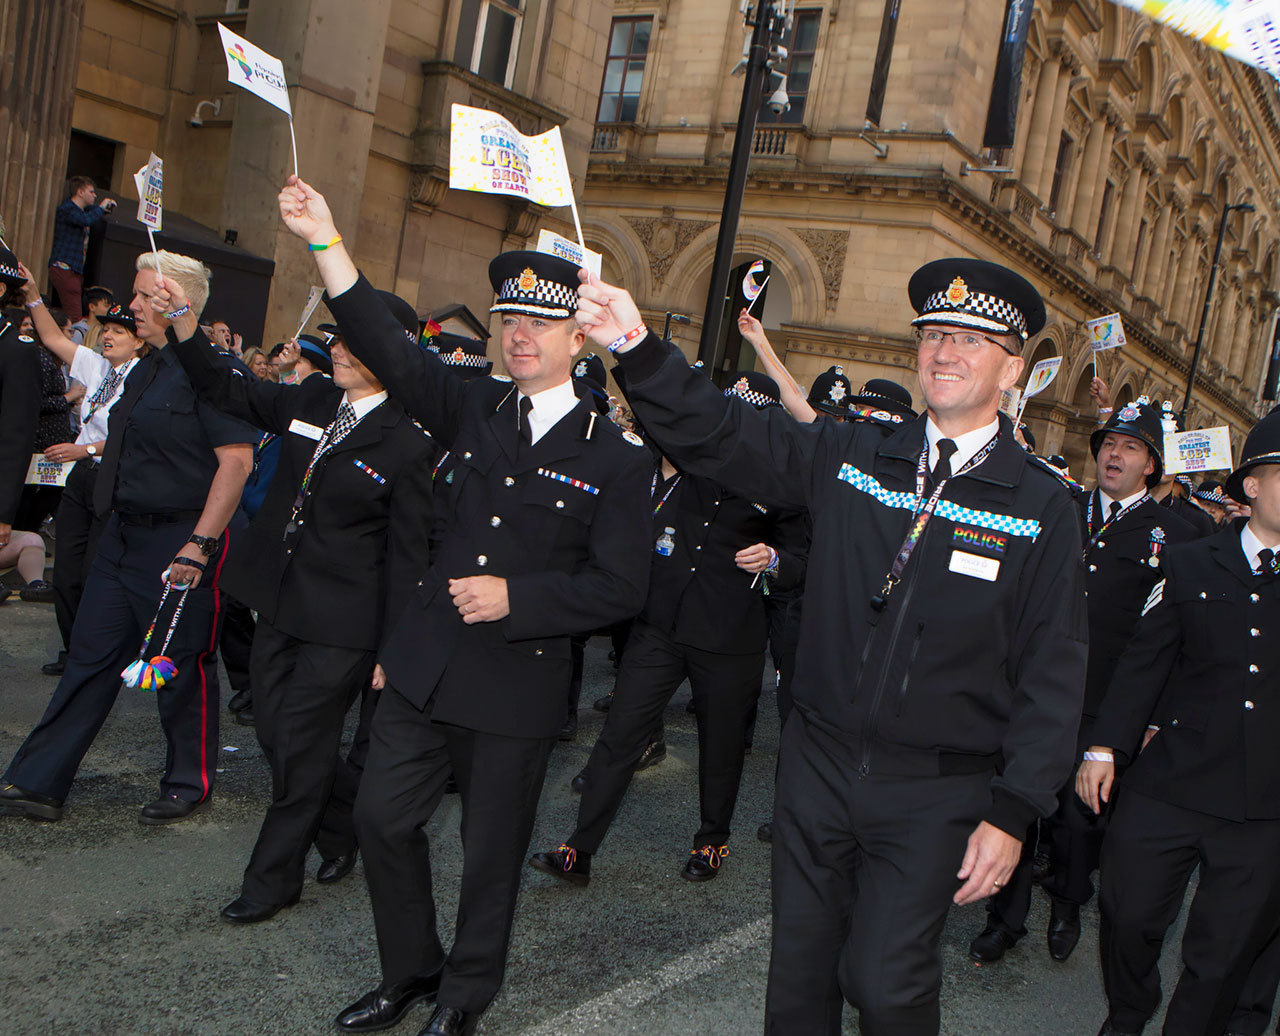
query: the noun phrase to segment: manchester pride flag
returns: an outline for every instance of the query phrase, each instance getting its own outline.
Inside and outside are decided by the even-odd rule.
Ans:
[[[147,165],[138,170],[134,178],[139,197],[139,204],[137,219],[151,231],[160,231],[162,227],[163,164],[161,158],[151,152]]]
[[[1119,312],[1084,322],[1089,342],[1094,353],[1123,347],[1127,344]]]
[[[574,206],[573,192],[559,126],[537,136],[523,136],[509,120],[494,112],[454,103],[452,107],[450,149],[450,188],[507,195],[550,207]]]
[[[291,117],[291,108],[282,62],[218,23],[230,82],[258,96]]]
[[[1241,61],[1259,68],[1275,76],[1280,76],[1280,0],[1114,0],[1117,4],[1142,12],[1156,21]]]
[[[1027,399],[1038,394],[1048,387],[1056,377],[1062,362],[1063,357],[1055,356],[1037,362],[1033,367],[1029,376],[1026,388],[1023,393],[1023,400]]]
[[[757,259],[750,266],[744,277],[742,287],[744,297],[750,302],[754,302],[764,288],[764,282],[757,279],[758,275],[763,274],[765,269],[763,260]]]
[[[1233,466],[1230,445],[1230,431],[1227,425],[1184,432],[1166,433],[1164,454],[1166,474],[1201,472],[1215,470],[1231,470]]]

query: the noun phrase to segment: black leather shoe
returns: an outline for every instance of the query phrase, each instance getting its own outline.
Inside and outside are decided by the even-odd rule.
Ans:
[[[730,854],[728,846],[724,845],[719,847],[707,845],[690,851],[690,856],[681,873],[683,879],[694,882],[702,882],[712,880],[718,875],[721,864]]]
[[[57,659],[41,666],[41,673],[48,676],[61,676],[65,672],[66,658],[66,652],[59,652]]]
[[[667,752],[665,743],[661,741],[655,741],[648,745],[636,766],[636,772],[656,765],[666,758]]]
[[[475,1031],[479,1015],[465,1012],[458,1008],[444,1005],[438,1005],[427,1025],[419,1032],[418,1036],[471,1036]]]
[[[1050,955],[1056,962],[1065,962],[1071,955],[1080,939],[1079,905],[1054,899],[1052,906],[1051,918],[1047,930],[1047,942]]]
[[[50,822],[61,820],[63,816],[64,806],[61,801],[31,792],[11,784],[0,787],[0,815],[13,816],[21,816]]]
[[[1099,1031],[1098,1036],[1140,1036],[1140,1031],[1122,1029],[1115,1027],[1108,1017]]]
[[[772,821],[763,822],[758,828],[757,833],[758,840],[768,843],[772,843],[773,837]]]
[[[253,704],[251,700],[248,705],[233,714],[233,718],[235,723],[242,726],[251,727],[255,727],[255,718]]]
[[[454,775],[451,772],[446,781],[444,789],[444,794],[460,794],[460,788]]]
[[[244,924],[256,923],[268,920],[283,909],[295,905],[299,902],[300,894],[296,894],[286,902],[275,904],[266,904],[256,903],[241,896],[221,909],[220,916],[230,922]]]
[[[970,959],[980,964],[996,963],[1018,942],[1018,937],[1004,930],[989,925],[971,942],[968,953]]]
[[[390,986],[383,984],[366,994],[336,1016],[335,1025],[340,1031],[352,1033],[374,1032],[395,1026],[413,1005],[423,1000],[433,999],[438,992],[442,973],[437,972],[431,975],[416,977]]]
[[[323,860],[317,870],[316,879],[318,883],[325,884],[337,882],[351,872],[357,859],[358,851],[353,851],[335,858]]]
[[[558,739],[563,742],[570,742],[575,739],[578,731],[578,716],[575,710],[566,720],[558,735]]]
[[[42,579],[29,581],[19,592],[20,599],[29,603],[55,603],[55,594],[52,584]]]
[[[583,887],[589,883],[591,854],[579,852],[566,844],[561,844],[554,852],[534,854],[527,862],[530,867],[551,875],[576,886]]]
[[[228,710],[233,713],[237,713],[246,708],[250,707],[252,703],[252,690],[247,688],[234,693],[227,703]]]
[[[587,772],[584,770],[574,776],[570,783],[572,791],[581,794],[585,788],[587,783]]]
[[[593,709],[603,712],[608,712],[611,706],[613,698],[613,692],[611,691],[606,695],[593,701]]]
[[[139,819],[141,823],[151,825],[160,825],[180,822],[205,809],[211,801],[211,795],[197,801],[183,800],[174,793],[159,798],[141,808]]]

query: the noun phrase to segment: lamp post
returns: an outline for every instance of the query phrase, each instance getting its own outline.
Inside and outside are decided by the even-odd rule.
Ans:
[[[712,372],[715,366],[736,236],[739,222],[752,144],[766,76],[774,47],[788,29],[794,0],[756,0],[753,10],[747,14],[746,22],[754,28],[741,66],[745,73],[743,90],[728,177],[698,354],[698,358]]]
[[[669,340],[670,336],[670,327],[673,322],[680,325],[690,325],[691,319],[689,316],[668,311],[665,317],[663,332],[662,336],[663,340]]]
[[[1187,386],[1183,404],[1179,417],[1179,423],[1185,428],[1186,416],[1191,403],[1195,381],[1202,354],[1203,342],[1214,291],[1218,266],[1220,261],[1228,218],[1233,211],[1250,212],[1255,210],[1254,205],[1247,203],[1227,204],[1221,216],[1218,234],[1192,359],[1188,376]]]

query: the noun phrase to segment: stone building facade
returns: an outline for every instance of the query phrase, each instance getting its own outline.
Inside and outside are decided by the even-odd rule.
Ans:
[[[1280,96],[1272,79],[1104,0],[1072,0],[1036,5],[1025,60],[1013,147],[984,150],[983,135],[1004,19],[1004,4],[885,4],[884,0],[799,0],[790,58],[793,111],[779,120],[766,110],[755,137],[736,257],[769,259],[773,273],[763,322],[790,369],[803,384],[835,361],[854,379],[890,375],[919,394],[905,280],[923,262],[946,255],[982,256],[1011,265],[1038,286],[1049,305],[1049,327],[1026,346],[1027,365],[1054,354],[1065,358],[1057,381],[1027,408],[1042,453],[1063,453],[1081,474],[1094,417],[1087,390],[1094,370],[1081,322],[1120,311],[1130,346],[1102,356],[1102,370],[1120,402],[1143,394],[1181,406],[1221,214],[1226,205],[1249,201],[1256,211],[1231,213],[1188,427],[1228,424],[1236,447],[1260,410],[1259,392],[1274,335],[1280,229]],[[620,31],[634,39],[636,22],[648,29],[642,61],[630,57],[625,82],[606,76],[602,110],[614,118],[598,123],[588,169],[583,222],[589,246],[604,252],[607,272],[633,287],[647,313],[684,312],[695,319],[681,340],[692,355],[697,345],[742,86],[729,72],[741,56],[744,31],[737,4],[728,0],[616,0],[609,63]],[[875,56],[888,10],[898,12],[887,72],[873,83]],[[866,121],[872,90],[884,97],[878,122]]]

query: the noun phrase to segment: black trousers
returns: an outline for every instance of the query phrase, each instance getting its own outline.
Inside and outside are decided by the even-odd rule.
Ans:
[[[1228,1032],[1242,1036],[1264,1036],[1274,1008],[1277,990],[1280,985],[1280,931],[1271,939],[1250,968],[1227,1027]]]
[[[686,677],[690,680],[698,731],[701,825],[693,838],[693,848],[727,843],[742,772],[746,715],[759,694],[764,652],[747,655],[724,655],[680,645],[652,625],[637,619],[628,640],[610,710],[585,768],[589,776],[580,801],[577,827],[565,844],[587,853],[597,852],[624,798],[637,765],[671,697]]]
[[[252,657],[256,733],[272,771],[272,798],[244,876],[242,894],[253,902],[270,904],[286,902],[302,889],[306,853],[320,831],[341,766],[339,757],[345,716],[352,703],[368,685],[374,662],[373,651],[308,643],[283,633],[264,620],[258,623]],[[354,848],[355,840],[348,805],[344,818],[330,820],[330,836],[340,840],[342,827],[347,827],[345,845]],[[331,856],[343,855],[345,846]]]
[[[1280,820],[1237,822],[1223,820],[1163,802],[1128,788],[1118,802],[1103,846],[1100,943],[1103,978],[1113,1024],[1123,1030],[1140,1031],[1160,1003],[1161,989],[1158,962],[1165,934],[1179,912],[1191,874],[1199,867],[1199,886],[1188,914],[1182,946],[1184,969],[1168,1005],[1163,1032],[1168,1036],[1202,1036],[1223,1031],[1244,984],[1246,972],[1280,924]]]
[[[389,685],[381,694],[373,720],[369,755],[356,803],[355,822],[372,903],[384,982],[393,983],[444,968],[438,1002],[470,1012],[484,1011],[501,987],[520,880],[553,739],[517,738],[479,732],[432,722],[430,705],[422,712]],[[446,958],[437,931],[428,838],[424,828],[438,805],[451,770],[458,782],[462,804],[463,869],[454,943]]]
[[[936,1036],[940,1028],[940,939],[968,839],[990,804],[990,773],[928,777],[858,776],[857,746],[825,734],[793,710],[782,733],[775,805],[772,874],[773,938],[766,1006],[766,1033],[770,1036],[839,1036],[844,1000],[859,1011],[863,1036]]]
[[[80,460],[71,469],[56,512],[56,545],[52,580],[55,596],[55,614],[65,650],[69,650],[73,625],[104,523],[94,512],[92,501],[99,466],[91,460]]]
[[[226,596],[220,641],[220,651],[231,689],[237,692],[252,688],[250,665],[256,623],[250,608],[234,598]]]
[[[17,752],[5,774],[5,781],[58,800],[65,799],[80,764],[121,690],[121,671],[137,657],[143,636],[154,615],[163,587],[160,577],[192,533],[194,520],[148,527],[122,524],[114,515],[106,523],[75,621],[66,669],[41,720]],[[154,694],[168,745],[165,771],[160,782],[161,792],[197,802],[211,793],[218,756],[218,686],[215,658],[221,597],[217,581],[226,552],[214,558],[198,588],[188,592],[185,608],[167,652],[179,669],[175,677]],[[147,651],[148,658],[159,653],[178,594],[171,592],[163,618]]]
[[[17,511],[11,524],[13,529],[24,531],[39,532],[41,526],[45,520],[56,513],[63,490],[61,486],[47,486],[25,485],[22,490]]]

